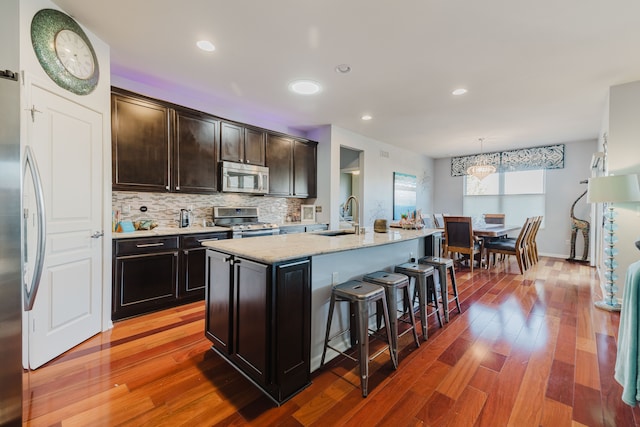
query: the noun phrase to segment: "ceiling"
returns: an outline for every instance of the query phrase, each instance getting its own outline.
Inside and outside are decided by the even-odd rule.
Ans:
[[[262,1],[182,0],[54,0],[62,8],[111,46],[111,73],[207,98],[212,103],[303,130],[330,123],[377,140],[438,158],[479,152],[478,138],[485,138],[484,152],[597,138],[601,129],[609,86],[640,80],[640,2],[633,0],[538,0],[464,0],[274,0]],[[300,78],[312,79],[323,85],[321,93],[311,96],[295,95],[288,90],[289,81]],[[208,54],[196,48],[195,41],[208,38],[217,48]],[[353,68],[349,74],[338,74],[334,67],[345,62]],[[469,93],[456,97],[450,93],[461,86]],[[360,120],[363,113],[374,117],[369,121]]]

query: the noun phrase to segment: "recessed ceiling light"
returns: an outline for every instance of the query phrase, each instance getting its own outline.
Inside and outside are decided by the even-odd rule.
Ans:
[[[462,88],[458,88],[453,91],[452,94],[457,96],[462,95],[467,93],[467,89]]]
[[[361,118],[363,121],[367,121],[372,120],[372,116],[367,114],[366,114],[361,117]]]
[[[289,84],[289,89],[294,92],[299,94],[306,95],[310,95],[318,93],[321,89],[320,85],[316,82],[309,80],[297,80]]]
[[[200,49],[204,51],[211,52],[215,51],[215,47],[210,41],[206,40],[201,40],[196,43],[196,44]]]
[[[351,71],[351,67],[347,64],[340,64],[335,67],[335,71],[342,74],[346,74],[350,72]]]

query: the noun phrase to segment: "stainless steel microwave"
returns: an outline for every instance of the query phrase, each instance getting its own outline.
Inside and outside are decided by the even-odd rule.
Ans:
[[[267,194],[269,190],[269,171],[268,167],[238,163],[223,161],[221,164],[221,179],[223,192],[235,192],[259,194]]]

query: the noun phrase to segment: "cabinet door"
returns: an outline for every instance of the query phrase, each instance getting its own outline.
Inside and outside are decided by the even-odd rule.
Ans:
[[[217,169],[216,158],[216,148],[219,122],[208,116],[184,111],[176,110],[175,119],[174,158],[175,190],[180,192],[195,193],[215,193]]]
[[[292,146],[293,140],[275,135],[268,135],[267,139],[266,156],[266,164],[269,168],[269,195],[288,196],[292,195]]]
[[[116,258],[115,275],[113,294],[114,298],[113,304],[112,319],[115,320],[140,314],[175,305],[177,285],[178,261],[178,251],[170,252],[124,256]]]
[[[180,236],[180,248],[182,252],[180,262],[180,267],[181,271],[178,289],[178,296],[181,303],[203,299],[205,295],[206,279],[206,248],[202,246],[202,242],[222,240],[228,238],[228,233],[202,233],[191,235]]]
[[[280,265],[276,267],[275,303],[276,335],[276,381],[280,387],[280,398],[283,399],[307,385],[310,381],[310,318],[311,302],[310,261],[307,259]]]
[[[206,260],[206,248],[183,250],[181,265],[182,272],[181,277],[182,281],[178,290],[178,298],[186,300],[199,300],[204,298],[206,281],[206,270],[205,266]]]
[[[164,192],[170,189],[169,165],[170,153],[169,110],[164,106],[139,98],[116,94],[112,94],[112,156],[113,190],[159,191]]]
[[[264,131],[250,128],[245,128],[245,134],[244,157],[246,163],[251,164],[265,166],[265,143],[266,135]]]
[[[238,125],[226,122],[221,122],[220,153],[220,160],[224,161],[243,162],[244,156],[244,128]]]
[[[230,262],[231,256],[210,250],[207,250],[206,261],[207,286],[206,291],[207,295],[206,300],[207,302],[205,318],[205,329],[207,337],[212,341],[217,349],[228,354],[232,352],[231,333],[231,325],[232,305],[234,301],[232,290],[231,269]]]
[[[268,305],[269,299],[267,271],[267,266],[244,259],[234,258],[234,276],[236,299],[234,318],[234,335],[235,339],[234,358],[247,374],[259,382],[264,384],[267,380],[267,342],[270,325],[268,318],[269,312]]]
[[[316,156],[317,148],[316,143],[312,142],[294,141],[293,152],[293,156],[294,170],[293,195],[297,197],[316,197]]]

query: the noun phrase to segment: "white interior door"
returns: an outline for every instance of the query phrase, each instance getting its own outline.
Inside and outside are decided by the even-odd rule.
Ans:
[[[102,228],[102,115],[98,113],[32,84],[29,108],[24,117],[27,124],[27,143],[31,148],[39,168],[43,186],[46,221],[46,241],[45,258],[40,285],[33,309],[24,317],[28,323],[23,329],[27,335],[28,368],[35,369],[100,331],[101,327],[102,291],[102,239],[99,235]]]

